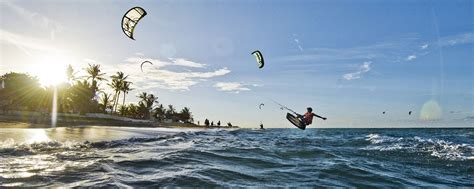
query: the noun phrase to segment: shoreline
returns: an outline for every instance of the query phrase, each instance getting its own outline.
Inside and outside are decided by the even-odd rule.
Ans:
[[[219,128],[230,129],[239,128],[238,126],[234,126],[230,127],[226,126],[211,126],[207,127],[203,125],[198,125],[191,123],[184,123],[174,122],[170,123],[152,122],[144,122],[125,121],[113,119],[103,118],[95,118],[72,116],[58,116],[55,128],[56,127],[73,127],[96,126],[126,127],[158,128],[185,128],[208,129],[212,129]],[[10,115],[0,114],[0,129],[3,128],[52,128],[50,115]]]

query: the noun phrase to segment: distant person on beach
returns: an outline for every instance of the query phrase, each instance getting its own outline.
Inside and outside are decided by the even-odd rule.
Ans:
[[[229,122],[226,124],[230,127],[232,127],[232,124]]]
[[[209,127],[209,120],[206,118],[204,122],[205,126],[208,127]]]
[[[217,123],[217,126],[220,126],[221,124],[220,119]]]
[[[201,122],[197,121],[197,125],[200,125],[200,123]]]
[[[262,122],[260,125],[260,129],[264,129],[263,124]]]
[[[211,126],[214,126],[214,122],[212,120],[211,122]]]
[[[309,107],[308,106],[307,111],[304,115],[297,114],[297,117],[306,125],[308,125],[312,124],[313,116],[320,118],[324,120],[328,119],[327,118],[320,116],[316,114],[312,113],[312,109],[313,108]]]

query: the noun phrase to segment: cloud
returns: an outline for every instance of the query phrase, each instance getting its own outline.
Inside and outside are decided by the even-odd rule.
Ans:
[[[463,119],[466,120],[474,120],[474,116],[467,116]]]
[[[5,43],[9,44],[14,45],[21,50],[26,54],[30,56],[32,55],[31,51],[34,50],[38,51],[59,52],[64,52],[64,50],[62,50],[51,45],[47,45],[48,41],[23,35],[10,32],[3,30],[0,29],[0,43]]]
[[[188,67],[198,68],[202,68],[206,66],[205,64],[202,64],[190,61],[185,59],[179,58],[177,59],[170,59],[173,61],[174,65]]]
[[[303,51],[304,50],[300,43],[300,40],[298,39],[296,34],[293,34],[294,39],[293,39],[297,46],[300,51]]]
[[[157,59],[142,57],[130,57],[125,60],[125,61],[131,63],[141,63],[145,61],[149,61],[153,63],[153,67],[158,68],[160,68],[166,66],[179,66],[193,68],[203,68],[207,65],[191,61],[181,58],[165,60],[165,61]]]
[[[343,75],[343,79],[347,80],[351,80],[360,79],[364,73],[366,73],[370,71],[371,70],[370,66],[372,62],[368,61],[369,62],[364,62],[358,69],[358,71],[350,73],[345,74]]]
[[[3,3],[21,17],[28,21],[29,22],[33,25],[38,26],[41,28],[49,31],[50,37],[51,39],[55,39],[55,34],[61,31],[63,27],[58,22],[43,15],[35,12],[33,12],[24,8],[7,1],[3,2]]]
[[[214,71],[204,72],[178,72],[166,70],[152,70],[140,79],[133,77],[137,84],[143,84],[143,88],[159,88],[173,90],[177,90],[186,91],[190,90],[189,86],[190,87],[195,85],[204,80],[200,79],[207,78],[211,78],[225,75],[231,72],[228,68],[222,68]]]
[[[117,66],[118,70],[127,70],[126,74],[130,74],[130,80],[135,83],[133,85],[141,90],[156,88],[171,90],[186,91],[190,90],[190,87],[206,81],[211,78],[212,78],[226,75],[232,71],[225,67],[211,71],[191,71],[187,70],[183,71],[178,68],[205,69],[206,65],[181,58],[164,60],[142,57],[130,57],[125,60],[125,63]],[[146,60],[151,61],[154,65],[147,65],[146,70],[144,67],[144,72],[140,72],[140,63]],[[169,66],[176,66],[179,71],[166,69]]]
[[[189,91],[191,87],[201,83],[206,82],[211,78],[223,76],[228,74],[232,71],[225,67],[213,70],[209,70],[205,68],[205,64],[196,63],[192,61],[181,58],[174,60],[162,60],[144,57],[129,57],[131,58],[126,58],[124,63],[113,65],[101,61],[96,59],[86,58],[82,59],[79,64],[73,65],[75,70],[77,67],[78,76],[86,76],[85,69],[90,64],[100,64],[102,72],[107,73],[106,78],[116,74],[116,72],[121,71],[125,73],[133,84],[134,91],[149,91],[155,89],[162,89],[174,91]],[[142,72],[140,68],[140,63],[145,60],[153,61],[153,65],[144,65],[144,71]],[[174,66],[173,70],[169,70],[167,66]],[[101,87],[106,87],[108,91],[109,89],[104,83]],[[186,69],[200,69],[199,71]]]
[[[423,56],[428,54],[427,49],[433,45],[440,46],[450,46],[474,43],[474,32],[464,33],[455,35],[442,37],[439,40],[425,43],[420,46],[419,37],[413,36],[400,37],[395,40],[388,41],[362,46],[358,46],[346,48],[305,48],[303,53],[286,55],[275,59],[278,62],[297,62],[301,64],[308,63],[312,65],[316,63],[325,63],[351,61],[367,61],[380,60],[384,62],[389,62],[396,63],[401,62],[407,59],[406,54],[412,54],[418,57]],[[300,42],[294,35],[294,39],[296,43]]]
[[[139,56],[144,56],[144,53],[136,52],[138,53],[134,53],[134,55]]]
[[[251,84],[251,86],[256,87],[263,87],[263,84]]]
[[[469,44],[474,43],[474,33],[470,32],[472,33],[464,33],[456,35],[451,36],[441,37],[439,40],[439,45],[442,46],[453,46],[458,45]]]
[[[252,90],[248,87],[250,86],[254,86],[256,85],[241,84],[243,83],[235,82],[218,82],[213,86],[218,89],[216,90],[230,92],[239,93],[242,91],[248,91]]]
[[[411,55],[406,58],[407,61],[411,61],[417,58],[417,56],[415,55]]]
[[[404,46],[403,42],[396,43],[382,43],[371,45],[365,46],[361,46],[349,48],[317,48],[305,49],[305,54],[290,55],[281,57],[276,60],[286,62],[288,61],[297,62],[307,61],[313,64],[316,62],[324,62],[324,63],[337,61],[356,60],[369,60],[377,58],[382,58],[389,61],[396,61],[394,57],[398,56],[400,47]]]
[[[99,62],[96,60],[88,58],[84,58],[83,61],[89,64],[96,64]]]

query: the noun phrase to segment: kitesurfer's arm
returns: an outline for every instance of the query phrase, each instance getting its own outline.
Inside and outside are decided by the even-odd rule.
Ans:
[[[317,117],[321,119],[326,120],[328,118],[323,117],[313,113],[313,116]]]

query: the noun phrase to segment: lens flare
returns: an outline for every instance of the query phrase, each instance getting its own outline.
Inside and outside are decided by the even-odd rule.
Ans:
[[[51,118],[51,125],[53,128],[56,127],[57,117],[57,89],[58,88],[54,87],[52,107]]]
[[[440,105],[434,100],[430,100],[426,102],[425,102],[422,107],[420,113],[420,119],[426,121],[434,120],[438,120],[441,119],[442,115],[442,109]]]

